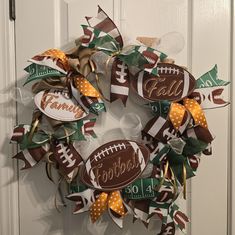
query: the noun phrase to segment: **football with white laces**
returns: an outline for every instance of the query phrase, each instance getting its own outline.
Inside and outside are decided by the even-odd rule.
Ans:
[[[144,145],[134,141],[128,140],[117,140],[105,144],[95,150],[90,156],[85,164],[82,168],[80,173],[82,181],[90,187],[104,191],[111,191],[121,189],[134,181],[143,172],[145,168],[148,163],[150,154],[148,149]]]
[[[145,99],[152,101],[165,100],[173,101],[180,100],[185,97],[186,97],[194,91],[196,82],[195,78],[185,69],[181,67],[174,64],[166,63],[159,63],[157,66],[158,75],[155,76],[147,72],[141,71],[136,75],[135,79],[132,79],[131,84],[133,88],[139,95]]]

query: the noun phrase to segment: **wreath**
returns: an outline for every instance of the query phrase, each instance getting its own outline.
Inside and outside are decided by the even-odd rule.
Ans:
[[[186,180],[195,175],[202,155],[212,155],[211,144],[214,138],[210,132],[203,109],[224,107],[228,104],[221,96],[228,82],[218,79],[216,66],[196,80],[190,72],[184,67],[176,65],[166,54],[152,47],[154,38],[139,37],[139,45],[130,45],[124,46],[122,36],[114,23],[104,11],[99,7],[97,17],[86,17],[88,25],[82,25],[84,35],[75,41],[76,46],[67,52],[57,49],[50,49],[30,59],[31,64],[24,69],[28,74],[25,84],[33,82],[32,90],[36,107],[33,112],[31,125],[22,124],[15,126],[11,142],[19,144],[21,151],[13,157],[24,162],[23,169],[29,169],[41,162],[45,162],[47,177],[54,182],[51,171],[55,169],[60,177],[58,185],[64,180],[68,184],[69,192],[66,198],[76,203],[74,214],[89,211],[92,223],[97,221],[106,210],[112,219],[119,227],[123,227],[123,219],[128,214],[133,215],[134,220],[139,219],[147,226],[152,217],[157,216],[161,219],[162,223],[160,234],[175,234],[176,227],[184,231],[189,219],[180,209],[175,201],[182,192],[186,200]],[[87,141],[97,137],[94,130],[97,116],[106,111],[106,104],[119,100],[125,105],[131,95],[130,90],[137,94],[145,102],[144,107],[148,108],[153,117],[146,124],[142,130],[138,128],[131,130],[131,138],[115,140],[105,143],[94,150],[87,159],[81,154],[81,141]],[[109,85],[108,94],[103,87],[102,83]]]

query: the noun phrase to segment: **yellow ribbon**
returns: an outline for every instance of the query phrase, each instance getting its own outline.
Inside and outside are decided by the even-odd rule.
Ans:
[[[205,128],[208,128],[206,119],[203,111],[201,107],[197,101],[193,99],[185,98],[184,100],[183,98],[184,105],[182,105],[178,103],[173,102],[171,105],[169,115],[169,117],[175,129],[178,130],[180,127],[182,123],[186,110],[188,110],[191,114],[193,118],[196,125],[199,125]]]
[[[96,98],[100,98],[101,95],[100,94],[93,86],[88,80],[81,76],[74,79],[74,80],[76,88],[85,96],[96,97]]]
[[[29,137],[28,138],[29,142],[32,142],[32,139],[35,131],[38,125],[40,120],[37,118],[33,123],[30,130]]]
[[[98,219],[107,208],[108,210],[108,208],[112,210],[116,213],[121,216],[124,216],[126,212],[123,204],[121,196],[119,191],[112,191],[114,192],[106,193],[108,192],[103,192],[100,194],[98,199],[94,202],[90,208],[90,213],[91,219],[93,223],[97,221]]]
[[[41,54],[43,56],[48,56],[55,59],[59,59],[68,71],[69,67],[68,59],[66,55],[66,54],[62,51],[58,49],[50,49]]]

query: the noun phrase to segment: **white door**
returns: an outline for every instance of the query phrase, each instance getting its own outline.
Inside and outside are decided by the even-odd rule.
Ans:
[[[85,23],[84,16],[95,16],[98,4],[112,17],[123,34],[133,39],[137,36],[154,36],[159,37],[171,31],[181,32],[185,40],[185,46],[182,52],[174,56],[177,64],[187,66],[193,73],[197,77],[212,68],[214,64],[218,65],[220,78],[224,80],[230,80],[230,50],[231,4],[230,0],[199,0],[195,1],[185,0],[147,0],[141,1],[129,0],[28,0],[16,1],[16,19],[15,23],[16,47],[16,71],[18,86],[22,86],[24,73],[23,68],[27,65],[26,61],[34,55],[49,48],[59,47],[76,38],[82,34],[80,24]],[[188,186],[187,204],[181,203],[191,219],[191,224],[188,228],[187,234],[196,235],[227,235],[227,224],[229,220],[227,207],[229,195],[229,174],[228,167],[230,162],[229,151],[229,113],[228,108],[212,110],[207,112],[208,121],[211,129],[216,136],[213,146],[213,157],[203,157],[197,175]],[[72,208],[66,208],[60,215],[54,208],[53,199],[56,187],[48,181],[43,167],[39,166],[27,172],[19,172],[19,226],[21,235],[62,234],[70,235],[81,234],[89,234],[90,228],[87,224],[88,215],[71,215]],[[111,223],[104,234],[147,234],[144,226],[140,223],[132,224],[130,217],[121,230]],[[17,115],[19,123],[30,123],[32,109],[18,105]],[[156,223],[150,227],[148,234],[156,234],[160,225]]]

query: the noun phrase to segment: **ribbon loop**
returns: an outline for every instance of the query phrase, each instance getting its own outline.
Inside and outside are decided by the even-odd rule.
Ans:
[[[90,209],[90,213],[91,219],[93,223],[97,221],[101,215],[105,212],[107,208],[110,209],[122,217],[123,216],[125,215],[125,210],[121,196],[119,191],[114,191],[109,193],[103,192],[102,192],[97,200],[91,205]]]
[[[199,125],[207,129],[208,127],[206,119],[204,113],[202,109],[196,100],[187,98],[186,98],[182,101],[184,101],[184,106],[188,109],[192,116],[196,125]]]

